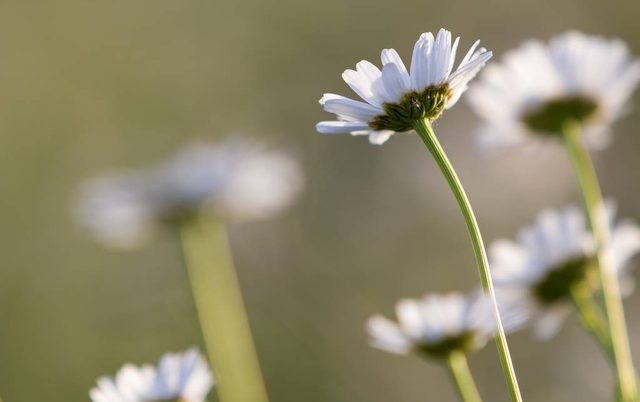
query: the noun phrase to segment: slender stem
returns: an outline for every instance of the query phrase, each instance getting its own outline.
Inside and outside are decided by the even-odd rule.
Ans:
[[[454,351],[447,357],[447,363],[449,371],[458,391],[461,402],[482,402],[482,400],[479,393],[468,365],[466,357],[462,351]]]
[[[581,284],[571,288],[571,295],[583,325],[594,337],[600,346],[603,352],[613,365],[615,363],[608,326],[607,322],[587,285]]]
[[[495,339],[503,370],[512,402],[521,402],[522,399],[511,359],[505,334],[499,313],[485,249],[479,228],[469,201],[463,189],[462,185],[444,151],[436,137],[429,120],[417,120],[413,127],[425,144],[434,158],[450,187],[457,201],[465,221],[471,240],[479,271],[480,278],[483,288],[492,300],[497,327],[497,332]]]
[[[613,266],[611,257],[607,246],[610,240],[609,225],[601,191],[595,170],[589,154],[582,141],[581,128],[577,122],[568,122],[562,130],[570,157],[581,188],[589,224],[594,235],[598,247],[596,257],[598,264],[605,309],[609,325],[608,328],[611,341],[619,395],[622,402],[638,401],[638,392],[635,373],[630,350],[624,313],[617,274]]]
[[[268,398],[262,377],[256,352],[253,343],[252,336],[230,250],[225,225],[206,216],[198,216],[183,219],[180,223],[180,231],[185,261],[187,266],[193,294],[200,321],[204,339],[216,377],[219,397],[222,402],[267,402]]]

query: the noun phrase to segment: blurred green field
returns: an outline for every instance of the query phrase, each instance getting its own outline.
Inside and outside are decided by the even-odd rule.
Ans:
[[[530,36],[546,39],[569,28],[624,38],[636,55],[640,55],[639,2],[632,0],[561,0],[532,2],[451,0],[447,2],[410,1],[232,2],[191,1],[108,2],[65,0],[54,2],[2,2],[0,6],[0,392],[4,402],[53,401],[86,401],[97,376],[115,373],[124,362],[155,362],[163,352],[201,344],[198,324],[175,236],[166,232],[149,245],[132,253],[106,252],[72,221],[72,208],[79,182],[113,168],[134,168],[165,159],[194,139],[214,139],[238,132],[266,139],[300,157],[308,176],[307,193],[295,208],[275,221],[232,226],[231,240],[271,400],[279,402],[455,401],[445,374],[439,367],[368,348],[363,323],[376,311],[389,315],[397,298],[419,296],[428,291],[469,290],[478,282],[474,260],[461,217],[445,183],[417,136],[395,136],[383,147],[370,146],[364,138],[315,134],[315,122],[333,118],[316,103],[324,92],[351,94],[339,75],[362,59],[378,62],[380,49],[393,47],[407,60],[418,34],[445,27],[461,38],[461,48],[468,48],[477,38],[498,57]],[[549,150],[541,157],[516,151],[489,158],[474,151],[471,133],[476,120],[462,101],[437,121],[436,130],[467,188],[487,241],[512,234],[544,207],[579,201],[563,149]],[[596,347],[573,318],[558,337],[545,344],[534,343],[526,333],[511,336],[511,348],[527,402],[604,401],[610,397],[610,374]],[[613,146],[595,156],[605,193],[618,197],[620,216],[640,219],[640,136],[640,109],[617,124]],[[491,345],[470,360],[485,401],[508,400],[495,348]],[[626,302],[632,346],[640,365],[640,294]]]

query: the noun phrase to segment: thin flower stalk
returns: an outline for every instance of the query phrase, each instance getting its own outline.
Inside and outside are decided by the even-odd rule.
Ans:
[[[492,300],[497,330],[495,339],[503,370],[512,401],[522,401],[518,384],[510,354],[506,337],[499,313],[485,248],[479,228],[469,201],[460,181],[437,138],[428,119],[415,120],[413,127],[423,141],[434,158],[450,187],[463,215],[471,240],[479,271],[482,287]]]
[[[620,402],[633,402],[638,401],[638,393],[635,370],[633,365],[629,343],[618,277],[612,266],[612,260],[608,246],[610,239],[610,233],[602,195],[596,173],[588,151],[583,143],[580,124],[570,120],[563,127],[563,135],[582,193],[588,220],[598,247],[596,255],[602,287],[604,305],[608,322],[608,329],[611,342],[611,350],[615,368],[617,385],[617,393]]]
[[[608,324],[602,312],[591,291],[583,284],[579,284],[571,288],[571,296],[577,310],[583,326],[592,334],[606,356],[610,360],[612,364],[615,364],[615,358],[612,350],[610,332],[608,328]]]
[[[219,379],[218,392],[221,402],[249,401],[254,402],[268,402],[267,394],[260,369],[257,354],[253,343],[250,326],[244,305],[228,242],[226,225],[206,214],[200,213],[183,219],[180,224],[180,234],[186,264],[205,343],[215,375]]]
[[[459,351],[450,353],[447,359],[447,367],[458,392],[460,401],[463,402],[482,402],[480,395],[468,365],[466,355],[462,352]]]

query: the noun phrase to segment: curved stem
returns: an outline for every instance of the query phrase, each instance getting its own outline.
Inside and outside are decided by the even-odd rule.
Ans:
[[[268,402],[268,400],[251,334],[251,331],[245,309],[229,246],[225,224],[206,216],[194,216],[182,219],[179,226],[184,256],[187,267],[193,295],[210,361],[216,376],[218,394],[222,402]]]
[[[482,287],[492,300],[497,327],[497,332],[495,339],[503,370],[512,402],[521,402],[522,400],[515,373],[511,359],[505,334],[499,313],[485,249],[479,228],[469,201],[463,189],[462,185],[444,151],[436,137],[429,120],[416,120],[413,127],[425,144],[434,158],[450,187],[463,215],[471,240],[479,271]]]
[[[447,357],[447,363],[449,371],[458,391],[461,402],[482,402],[481,398],[468,365],[466,357],[462,351],[454,351]]]
[[[598,264],[605,309],[609,325],[608,327],[612,350],[619,394],[622,402],[638,401],[638,392],[634,367],[632,360],[618,278],[607,246],[610,240],[609,224],[597,176],[589,154],[582,141],[581,128],[578,122],[569,122],[563,126],[563,133],[570,157],[581,188],[589,224],[595,238],[598,247],[596,257]]]

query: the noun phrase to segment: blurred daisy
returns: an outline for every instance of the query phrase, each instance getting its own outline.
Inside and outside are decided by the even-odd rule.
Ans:
[[[114,378],[102,377],[97,381],[97,387],[92,389],[89,394],[92,402],[203,402],[214,384],[213,376],[205,360],[194,347],[183,353],[167,353],[160,359],[157,369],[149,364],[140,367],[130,364],[123,365]]]
[[[536,138],[560,138],[564,124],[569,121],[576,121],[582,124],[585,145],[592,149],[601,149],[608,144],[610,124],[627,111],[627,102],[640,81],[640,61],[631,58],[626,45],[618,39],[607,39],[597,36],[589,36],[573,30],[553,38],[548,45],[536,40],[527,41],[518,48],[505,54],[501,64],[490,65],[485,70],[467,98],[471,106],[483,120],[478,130],[479,144],[486,148],[504,147],[523,143]]]
[[[491,300],[480,291],[467,296],[457,293],[445,295],[427,295],[420,300],[410,299],[400,300],[396,305],[397,323],[377,314],[368,320],[367,328],[372,346],[392,353],[401,354],[417,353],[434,358],[444,359],[454,351],[470,352],[481,348],[493,335],[495,328],[495,322]]]
[[[144,241],[159,225],[200,209],[209,209],[226,220],[241,221],[264,219],[279,213],[294,201],[300,193],[303,185],[303,177],[298,163],[288,155],[252,143],[233,140],[217,144],[195,144],[181,152],[173,159],[161,165],[135,172],[113,174],[89,181],[82,186],[80,201],[76,211],[79,221],[93,233],[97,239],[110,246],[121,248],[133,247]]]
[[[498,303],[502,313],[517,311],[524,316],[523,324],[532,326],[535,337],[541,340],[548,339],[556,334],[569,313],[573,310],[571,291],[573,286],[582,282],[595,292],[599,286],[599,278],[595,261],[596,243],[587,226],[585,215],[580,208],[573,206],[561,211],[546,210],[540,213],[534,225],[523,229],[519,233],[517,241],[503,239],[493,242],[489,249],[489,257]],[[614,226],[615,210],[613,203],[607,203],[606,208],[612,233],[609,249],[613,264],[621,279],[623,293],[628,294],[632,292],[634,283],[626,268],[627,262],[640,251],[640,227],[628,221]]]
[[[337,121],[324,121],[317,124],[316,128],[319,133],[350,133],[354,135],[367,135],[371,144],[380,145],[387,141],[393,133],[411,131],[413,122],[422,119],[434,120],[446,109],[454,105],[466,89],[469,82],[483,66],[492,54],[483,48],[476,49],[480,41],[476,41],[459,65],[456,71],[452,73],[458,45],[459,37],[451,44],[451,32],[441,29],[435,39],[431,32],[422,34],[415,44],[409,73],[395,49],[383,49],[381,56],[383,66],[382,71],[368,61],[362,61],[356,65],[356,70],[346,70],[342,76],[344,80],[365,102],[358,101],[334,94],[325,94],[320,101],[325,110],[337,115]]]

